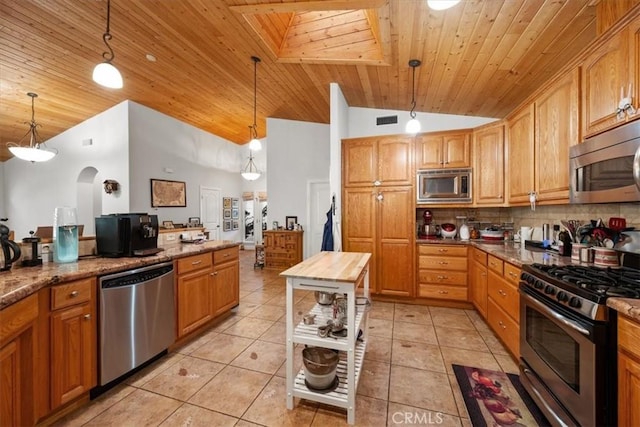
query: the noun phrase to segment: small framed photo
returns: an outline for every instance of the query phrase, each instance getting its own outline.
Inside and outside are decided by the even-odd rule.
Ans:
[[[286,222],[285,222],[287,231],[288,230],[293,230],[296,228],[297,220],[297,216],[286,216]]]
[[[235,219],[239,219],[239,209],[237,207],[233,207],[235,208],[232,208],[232,219],[237,220]]]
[[[232,204],[232,199],[228,197],[224,197],[223,200],[223,208],[226,209],[230,209]]]
[[[231,231],[232,229],[232,221],[230,220],[224,220],[223,223],[223,231]]]
[[[272,226],[272,230],[277,230],[279,228],[279,224],[278,221],[273,221]]]
[[[188,228],[193,228],[198,227],[201,225],[200,222],[200,218],[198,217],[189,217],[187,225]]]
[[[162,227],[166,229],[174,229],[175,227],[172,221],[163,221],[162,223]]]
[[[239,228],[239,221],[237,220],[233,220],[233,230],[238,230]]]
[[[223,209],[223,219],[227,220],[232,218],[231,209],[229,208],[227,209]]]
[[[233,198],[232,201],[232,205],[231,207],[236,209],[239,208],[239,199],[237,198]]]

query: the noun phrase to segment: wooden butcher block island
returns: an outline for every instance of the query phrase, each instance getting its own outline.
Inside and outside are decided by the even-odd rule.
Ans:
[[[346,408],[348,412],[347,419],[349,424],[355,424],[355,397],[367,341],[367,329],[366,324],[369,299],[369,262],[372,254],[366,253],[340,252],[321,252],[281,273],[286,279],[287,316],[286,321],[286,352],[287,356],[286,373],[287,409],[294,409],[294,396],[336,406]],[[304,368],[294,374],[294,348],[296,343],[339,350],[340,358],[337,369],[338,386],[332,391],[315,391],[308,388],[305,382]],[[333,319],[331,306],[316,304],[309,313],[316,315],[314,324],[307,325],[301,320],[295,325],[294,306],[294,289],[345,294],[347,297],[347,308],[346,337],[338,337],[330,336],[323,338],[318,335],[318,327],[326,325],[328,320]]]

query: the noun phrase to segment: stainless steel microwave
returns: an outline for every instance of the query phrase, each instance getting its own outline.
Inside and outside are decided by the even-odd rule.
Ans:
[[[464,169],[441,169],[417,170],[417,203],[472,203],[472,171],[469,167]]]
[[[570,148],[570,202],[577,203],[640,202],[640,121],[637,120],[588,139],[584,142]]]

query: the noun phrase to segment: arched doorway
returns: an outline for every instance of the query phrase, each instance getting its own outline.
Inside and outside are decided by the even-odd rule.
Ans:
[[[78,224],[84,226],[83,235],[95,235],[95,217],[101,215],[102,211],[102,180],[97,169],[93,167],[85,167],[79,174],[77,180],[77,202]]]

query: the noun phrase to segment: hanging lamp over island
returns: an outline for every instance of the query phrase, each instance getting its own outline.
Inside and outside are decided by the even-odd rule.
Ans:
[[[39,142],[39,136],[37,132],[37,127],[39,126],[35,121],[34,99],[39,96],[32,92],[26,93],[31,99],[31,107],[32,115],[28,131],[18,143],[8,142],[7,146],[10,152],[16,157],[23,160],[33,162],[42,162],[50,160],[59,152],[55,149],[48,149],[44,143]],[[29,134],[29,145],[22,145],[22,141],[28,136]]]
[[[257,104],[257,64],[261,61],[259,57],[253,56],[251,58],[254,63],[254,92],[253,115],[253,123],[251,127],[250,125],[251,130],[249,148],[252,151],[258,151],[262,149],[262,145],[260,141],[257,136],[257,122],[256,118]]]
[[[416,118],[415,107],[416,109],[415,92],[415,68],[421,65],[421,61],[417,59],[411,59],[408,64],[412,69],[413,76],[412,81],[412,99],[410,115],[410,120],[406,124],[405,128],[405,132],[409,134],[414,135],[421,131],[421,124]]]
[[[103,35],[103,40],[108,50],[103,53],[104,62],[99,63],[93,70],[93,80],[97,83],[108,88],[119,89],[123,87],[123,80],[121,75],[117,68],[112,63],[115,56],[113,51],[108,42],[112,39],[110,32],[110,0],[107,0],[107,12],[106,31]]]

